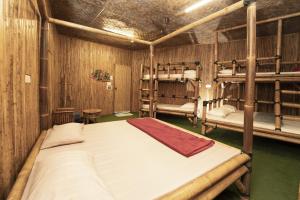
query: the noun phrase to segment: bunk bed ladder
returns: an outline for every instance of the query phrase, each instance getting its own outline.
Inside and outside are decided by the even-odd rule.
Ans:
[[[144,78],[145,67],[146,68],[148,67],[142,64],[141,65],[140,72],[139,89],[139,117],[143,117],[145,112],[148,112],[149,114],[150,106],[150,99],[144,96],[144,92],[150,92],[150,89],[148,88],[143,88],[143,83],[147,81],[150,85],[150,79],[149,81],[145,79]],[[149,103],[149,110],[148,110],[142,106],[146,103]]]

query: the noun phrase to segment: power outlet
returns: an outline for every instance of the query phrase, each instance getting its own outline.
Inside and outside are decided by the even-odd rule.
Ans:
[[[26,84],[30,84],[31,82],[31,76],[26,74],[25,75],[25,82]]]

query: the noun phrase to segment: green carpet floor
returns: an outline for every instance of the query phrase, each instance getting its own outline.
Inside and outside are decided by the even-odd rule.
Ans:
[[[292,144],[259,137],[255,137],[254,140],[253,163],[253,169],[251,187],[251,200],[298,200],[298,191],[300,179],[300,145],[296,145]],[[224,143],[238,148],[242,148],[242,134],[231,131],[220,129],[216,129],[207,136],[211,138]],[[199,127],[193,128],[191,123],[185,118],[163,115],[159,115],[158,118],[162,120],[195,132],[200,133],[201,129],[199,121]],[[231,186],[216,198],[222,200],[232,200],[239,199],[238,193],[235,187]],[[97,120],[99,122],[103,122],[128,119],[128,117],[121,118],[111,115],[103,116]],[[137,113],[130,117],[137,117]]]

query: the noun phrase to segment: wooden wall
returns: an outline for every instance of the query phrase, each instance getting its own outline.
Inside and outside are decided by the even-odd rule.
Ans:
[[[25,0],[6,0],[0,2],[0,81],[0,88],[1,92],[0,101],[0,190],[0,199],[4,199],[7,195],[19,171],[31,148],[39,134],[39,112],[38,108],[39,102],[39,92],[38,88],[39,80],[39,16],[33,7],[37,6],[35,1]],[[25,83],[25,74],[31,76],[31,83]]]
[[[54,53],[52,61],[53,62],[55,72],[52,73],[53,107],[75,107],[76,109],[99,108],[103,109],[102,114],[111,114],[113,111],[113,90],[106,90],[106,82],[95,81],[89,77],[93,69],[100,69],[113,74],[115,64],[131,66],[132,62],[132,54],[130,50],[126,50],[79,39],[62,35],[58,35],[58,39],[56,49],[53,53]],[[128,91],[128,95],[131,95],[130,91]]]

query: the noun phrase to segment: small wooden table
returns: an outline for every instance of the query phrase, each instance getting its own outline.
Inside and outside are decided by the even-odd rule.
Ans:
[[[83,109],[83,114],[84,122],[85,124],[89,124],[90,122],[94,123],[96,122],[96,118],[101,114],[102,110],[103,109],[85,109],[84,111]]]

